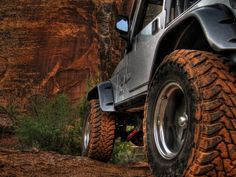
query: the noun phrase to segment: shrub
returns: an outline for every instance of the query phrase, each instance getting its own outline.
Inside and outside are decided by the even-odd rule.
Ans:
[[[78,108],[78,113],[80,120],[80,125],[82,128],[84,119],[86,117],[89,111],[89,106],[90,108],[89,102],[87,100],[86,96],[82,97],[79,101]]]
[[[18,119],[16,123],[15,130],[17,136],[24,148],[28,148],[35,147],[44,150],[55,151],[64,154],[72,154],[77,155],[80,153],[81,139],[81,128],[79,124],[78,117],[78,109],[71,106],[67,97],[63,95],[59,95],[52,99],[45,98],[39,96],[34,98],[31,102],[28,109],[28,113]]]
[[[99,76],[100,74],[98,73],[94,75],[87,78],[86,83],[86,94],[82,97],[81,98],[79,101],[78,108],[80,120],[80,124],[82,128],[83,124],[83,122],[85,117],[88,116],[89,111],[90,107],[90,104],[88,100],[87,99],[87,95],[90,90],[96,85],[101,82],[101,80]]]
[[[17,103],[11,98],[7,105],[5,106],[0,105],[0,114],[3,114],[6,115],[13,123],[19,115],[21,111],[22,111],[20,106],[19,103]]]
[[[115,143],[115,145],[113,151],[111,162],[117,164],[125,164],[129,163],[142,161],[146,161],[146,158],[142,149],[142,147],[140,152],[140,147],[134,146],[132,143],[128,142],[123,142],[119,139],[117,139]]]

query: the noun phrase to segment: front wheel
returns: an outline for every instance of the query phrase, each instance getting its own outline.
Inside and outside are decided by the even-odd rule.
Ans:
[[[236,114],[236,79],[234,74],[230,72],[230,67],[217,55],[205,52],[197,51],[182,50],[176,51],[165,58],[153,79],[147,99],[144,114],[144,143],[148,158],[154,173],[157,176],[199,176],[203,175],[210,176],[235,176],[236,174]]]
[[[115,116],[110,113],[103,112],[100,108],[98,100],[91,100],[90,103],[91,107],[88,115],[85,119],[83,124],[82,141],[82,155],[97,160],[101,161],[106,162],[110,159],[112,154],[115,137]]]

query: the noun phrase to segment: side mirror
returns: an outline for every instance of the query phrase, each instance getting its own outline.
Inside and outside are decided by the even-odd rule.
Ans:
[[[118,16],[117,20],[116,21],[116,30],[122,35],[127,35],[129,31],[129,22],[128,17],[124,16]]]

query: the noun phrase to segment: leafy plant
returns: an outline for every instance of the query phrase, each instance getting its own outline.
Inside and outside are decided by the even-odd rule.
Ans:
[[[78,117],[79,112],[77,108],[71,106],[68,99],[65,95],[61,94],[52,99],[45,98],[40,96],[35,97],[31,102],[28,109],[28,113],[17,120],[15,132],[21,143],[23,144],[24,148],[28,148],[35,147],[43,150],[47,150],[54,151],[65,154],[80,154],[81,128],[79,124]]]
[[[0,114],[4,114],[10,118],[13,123],[16,120],[20,113],[20,108],[19,104],[15,102],[11,99],[9,103],[5,106],[1,106],[0,104]]]
[[[87,100],[86,96],[84,96],[79,100],[78,107],[78,113],[80,120],[80,125],[82,128],[84,118],[86,117],[89,110],[89,102]]]
[[[146,159],[143,150],[142,152],[142,148],[140,152],[140,148],[136,146],[129,142],[123,142],[119,139],[117,139],[115,143],[114,150],[113,148],[113,153],[112,157],[111,162],[117,164],[124,164],[141,161],[146,161]]]
[[[99,73],[97,73],[97,74],[88,78],[87,77],[86,84],[86,94],[82,97],[81,98],[79,101],[78,108],[80,120],[80,125],[82,126],[84,118],[86,117],[88,112],[90,108],[89,101],[87,99],[87,95],[90,90],[91,89],[101,81],[100,76],[99,78]]]

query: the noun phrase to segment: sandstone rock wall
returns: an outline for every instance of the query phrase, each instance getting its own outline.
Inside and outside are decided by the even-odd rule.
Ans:
[[[98,38],[99,40],[98,53],[101,63],[101,70],[106,72],[102,72],[101,75],[102,79],[105,80],[109,79],[116,66],[119,62],[122,57],[124,49],[124,45],[123,41],[121,41],[117,32],[115,32],[115,18],[119,13],[123,13],[124,9],[124,0],[118,0],[114,1],[108,0],[93,0],[94,3],[96,8],[95,9],[96,22]]]
[[[107,79],[111,74],[115,66],[121,58],[122,43],[114,32],[114,19],[119,10],[122,10],[122,1],[108,0],[10,0],[1,0],[0,3],[0,106],[5,106],[11,102],[19,103],[23,107],[32,96],[39,93],[47,96],[65,92],[73,102],[77,100],[86,93],[86,83],[87,79],[101,73],[102,79]],[[0,124],[7,116],[0,112]],[[100,72],[101,70],[107,72]]]

